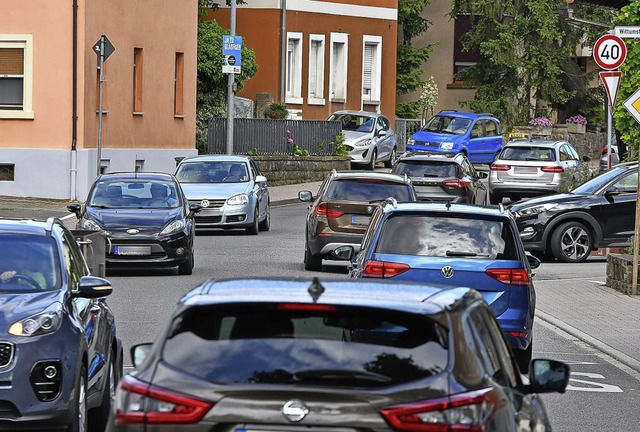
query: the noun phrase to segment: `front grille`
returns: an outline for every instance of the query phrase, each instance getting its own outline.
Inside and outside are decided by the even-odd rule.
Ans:
[[[14,344],[7,342],[0,342],[0,368],[5,367],[9,365],[13,359],[14,353]]]
[[[196,216],[196,222],[199,223],[220,223],[222,219],[222,216]]]
[[[440,143],[438,142],[432,142],[420,141],[416,141],[415,144],[429,147],[439,147]]]
[[[209,200],[209,205],[205,208],[222,208],[226,201],[225,199],[211,199],[213,200]],[[203,200],[190,200],[189,203],[192,204],[196,204],[201,205]]]
[[[4,400],[0,400],[0,418],[4,419],[9,418],[16,418],[21,416],[21,415],[16,406],[12,402]]]

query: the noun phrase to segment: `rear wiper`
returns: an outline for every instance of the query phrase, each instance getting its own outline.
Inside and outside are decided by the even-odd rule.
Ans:
[[[447,250],[446,252],[446,256],[463,257],[477,257],[475,256],[482,257],[487,257],[490,255],[486,254],[480,254],[473,252],[457,251]]]
[[[375,373],[359,370],[335,369],[310,369],[301,371],[295,373],[293,377],[294,381],[299,382],[303,381],[326,380],[356,381],[360,381],[380,383],[388,383],[392,381],[390,377]]]

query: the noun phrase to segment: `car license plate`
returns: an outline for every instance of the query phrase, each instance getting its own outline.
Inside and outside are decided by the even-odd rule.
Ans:
[[[151,255],[151,246],[114,246],[114,254],[119,255]]]
[[[368,216],[352,216],[351,221],[352,225],[368,225],[370,221],[370,217]]]
[[[519,174],[535,174],[539,171],[537,167],[515,167],[514,169],[514,173]]]

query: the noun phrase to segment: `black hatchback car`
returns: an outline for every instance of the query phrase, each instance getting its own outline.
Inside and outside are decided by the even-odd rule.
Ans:
[[[638,162],[631,162],[618,165],[579,186],[566,194],[558,194],[527,200],[508,207],[515,216],[521,239],[526,249],[542,258],[554,257],[563,262],[584,262],[592,251],[599,248],[616,246],[623,247],[631,245],[635,229],[635,219],[638,179]]]
[[[132,347],[132,357],[137,370],[125,376],[118,387],[112,421],[115,431],[246,431],[258,432],[277,431],[386,431],[403,432],[436,431],[529,431],[550,430],[549,420],[539,393],[564,391],[569,378],[569,366],[553,360],[533,359],[528,384],[523,383],[513,356],[488,305],[479,293],[468,288],[440,288],[418,284],[306,279],[238,279],[205,282],[183,297],[154,344],[144,344]]]
[[[122,374],[122,353],[121,342],[117,337],[114,317],[104,297],[112,293],[111,284],[105,279],[92,276],[75,238],[58,219],[51,218],[46,221],[0,219],[0,403],[0,430],[58,430],[85,431],[89,425],[103,431],[109,416],[111,402],[115,394],[115,387]]]
[[[107,234],[108,244],[106,263],[108,268],[125,267],[178,267],[178,273],[182,275],[192,274],[194,263],[193,245],[195,233],[194,214],[200,210],[201,206],[197,204],[190,204],[185,197],[178,181],[173,175],[161,173],[144,173],[127,172],[103,174],[97,178],[91,188],[84,206],[73,203],[66,207],[78,217],[77,228],[81,230],[104,230]]]
[[[467,157],[462,153],[455,154],[424,152],[406,152],[396,162],[391,172],[397,174],[410,176],[417,196],[418,201],[465,203],[482,205],[487,204],[488,196],[487,188],[482,180],[488,177],[488,173],[477,171]]]

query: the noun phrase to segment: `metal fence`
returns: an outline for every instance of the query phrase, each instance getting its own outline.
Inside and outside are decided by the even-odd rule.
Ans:
[[[293,154],[293,143],[308,151],[310,155],[334,155],[336,138],[341,132],[341,122],[335,121],[261,119],[234,118],[233,151],[238,154],[256,154],[260,155]],[[227,118],[210,118],[208,124],[208,139],[207,154],[226,154],[227,128]]]
[[[407,139],[416,132],[422,127],[424,123],[424,119],[411,119],[395,118],[395,128],[398,139],[398,147],[397,149],[399,153],[405,152],[406,148]]]

